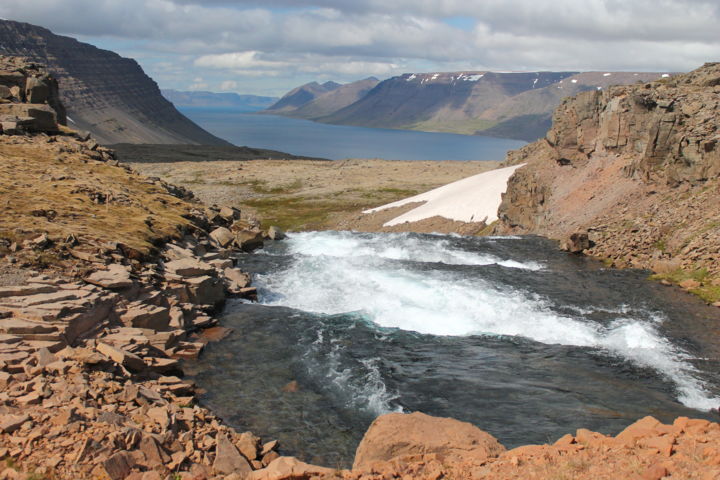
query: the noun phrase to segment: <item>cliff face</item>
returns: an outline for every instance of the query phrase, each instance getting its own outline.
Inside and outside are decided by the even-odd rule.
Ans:
[[[100,143],[181,143],[228,144],[205,131],[177,111],[173,105],[162,96],[156,83],[146,75],[135,61],[64,36],[55,35],[47,29],[19,22],[0,20],[0,54],[21,56],[46,65],[60,83],[61,100],[67,108],[68,120],[71,126],[90,131]]]
[[[536,233],[561,238],[578,231],[588,231],[592,245],[588,253],[611,259],[616,265],[649,268],[686,283],[688,289],[704,290],[709,298],[720,297],[720,282],[711,279],[720,275],[720,186],[720,63],[710,63],[688,74],[655,82],[582,93],[564,101],[555,112],[553,125],[545,138],[509,154],[506,164],[528,163],[511,177],[500,211],[497,232]]]

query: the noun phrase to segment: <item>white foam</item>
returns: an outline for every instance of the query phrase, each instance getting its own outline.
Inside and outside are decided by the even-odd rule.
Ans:
[[[257,277],[255,282],[268,305],[280,305],[323,314],[358,312],[381,327],[394,328],[441,336],[485,335],[523,337],[542,343],[594,348],[644,367],[653,368],[676,384],[680,401],[687,406],[707,410],[720,405],[720,399],[713,398],[698,380],[686,354],[674,346],[658,332],[657,327],[664,319],[660,316],[622,305],[611,313],[617,318],[606,327],[591,320],[592,313],[601,309],[588,305],[571,315],[561,315],[552,310],[547,300],[507,287],[500,289],[474,276],[465,275],[461,269],[436,269],[410,264],[399,264],[397,260],[413,262],[440,262],[448,264],[483,265],[490,263],[531,269],[539,266],[511,260],[500,260],[489,255],[452,248],[449,240],[417,237],[404,234],[354,234],[346,232],[311,232],[290,235],[287,248],[296,257],[287,270]]]

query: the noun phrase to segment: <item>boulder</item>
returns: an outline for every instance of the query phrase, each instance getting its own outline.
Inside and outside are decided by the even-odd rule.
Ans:
[[[27,103],[38,104],[46,103],[48,101],[50,94],[50,84],[49,86],[46,76],[45,78],[41,77],[28,77],[26,80],[25,93],[26,91],[26,99]]]
[[[478,461],[496,457],[506,449],[492,436],[469,423],[449,418],[432,417],[419,412],[409,414],[392,413],[380,416],[370,426],[357,449],[353,469],[364,470],[371,468],[373,464],[390,460],[397,457],[412,455],[437,454],[441,455],[449,461],[467,460]]]
[[[219,227],[211,232],[209,235],[211,239],[221,247],[224,248],[231,244],[235,239],[235,238],[230,230],[224,227]]]
[[[138,328],[143,328],[155,330],[167,330],[170,323],[170,312],[168,308],[161,306],[146,304],[137,304],[130,307],[127,312],[120,317],[122,322],[128,326]]]
[[[57,119],[56,113],[49,105],[39,104],[0,104],[0,115],[10,115],[22,118],[32,118],[30,129],[34,131],[50,132],[54,132],[58,130]]]
[[[224,301],[224,291],[223,282],[219,279],[207,276],[188,278],[187,283],[190,295],[190,300],[196,304],[209,305],[217,305]]]
[[[577,232],[570,235],[567,239],[563,241],[560,248],[565,251],[572,253],[580,253],[584,250],[590,248],[591,244],[587,233],[581,232]]]
[[[130,287],[134,284],[130,277],[130,272],[123,266],[119,264],[110,264],[107,269],[94,272],[85,278],[85,282],[113,290],[125,289]]]
[[[256,249],[263,247],[263,236],[261,230],[251,229],[245,229],[236,233],[235,240],[236,245],[245,252],[250,252]]]
[[[129,452],[117,452],[102,462],[103,469],[104,469],[107,476],[112,480],[123,480],[129,475],[135,463],[135,462],[132,456]]]
[[[99,342],[96,347],[97,351],[121,365],[133,371],[140,371],[144,370],[146,366],[144,362],[141,358],[134,354],[121,349],[119,349],[105,343]]]
[[[238,208],[223,206],[217,214],[230,224],[234,221],[240,219],[241,215],[241,211]]]
[[[216,440],[216,456],[213,465],[213,469],[216,474],[221,474],[228,475],[232,473],[238,473],[246,475],[253,471],[248,461],[243,457],[235,446],[224,433],[218,433]]]
[[[272,240],[276,241],[279,240],[286,238],[285,234],[280,228],[275,226],[271,226],[268,230],[267,236]]]

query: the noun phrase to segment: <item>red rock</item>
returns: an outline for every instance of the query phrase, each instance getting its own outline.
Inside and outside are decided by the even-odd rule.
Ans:
[[[223,474],[228,475],[232,473],[250,473],[252,469],[248,461],[241,455],[236,447],[230,441],[225,433],[218,433],[216,441],[216,457],[213,465],[213,469],[216,474]]]
[[[194,277],[214,274],[215,269],[209,264],[198,260],[194,258],[185,258],[164,263],[166,271],[184,277]]]
[[[248,475],[248,480],[286,480],[307,479],[318,476],[335,474],[335,470],[329,468],[321,467],[305,463],[300,461],[294,457],[279,457],[270,463],[266,468],[252,472]]]
[[[107,267],[107,270],[102,270],[94,272],[84,279],[88,283],[114,290],[119,290],[128,288],[133,286],[133,282],[130,277],[130,273],[127,268],[119,264],[112,264]]]
[[[101,463],[108,477],[112,480],[122,480],[126,478],[135,464],[133,457],[127,452],[118,452]]]
[[[0,415],[0,430],[4,433],[11,433],[19,429],[22,424],[30,420],[30,416],[23,414],[21,415]]]
[[[658,465],[654,465],[646,470],[642,475],[642,480],[659,480],[668,475],[668,471],[664,466]]]
[[[135,354],[119,349],[105,343],[99,342],[95,348],[101,353],[116,362],[133,371],[140,371],[144,370],[146,366],[143,360]]]
[[[449,458],[457,458],[482,460],[495,457],[506,450],[493,436],[468,423],[449,418],[432,417],[419,412],[410,414],[393,413],[378,417],[371,425],[357,449],[353,469],[367,469],[372,467],[373,463],[390,460],[396,457],[408,455],[436,453]]]

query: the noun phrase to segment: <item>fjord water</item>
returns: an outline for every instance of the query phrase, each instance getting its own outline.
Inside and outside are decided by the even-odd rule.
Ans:
[[[377,158],[391,160],[502,160],[507,151],[522,147],[526,142],[516,140],[477,136],[331,125],[272,115],[262,115],[234,110],[182,107],[182,113],[211,133],[239,146],[248,146],[282,151],[297,155],[324,158],[336,160],[350,158]]]
[[[233,426],[280,440],[284,453],[331,466],[348,466],[365,429],[378,414],[396,411],[417,411],[469,421],[496,436],[506,446],[550,442],[581,427],[612,434],[647,414],[668,422],[680,415],[712,418],[709,409],[720,406],[719,349],[709,340],[718,335],[718,311],[676,290],[648,281],[646,272],[611,270],[592,260],[558,251],[553,243],[538,237],[466,237],[435,235],[315,232],[292,234],[289,239],[267,245],[262,252],[240,256],[240,267],[253,273],[260,300],[258,304],[231,304],[222,321],[236,331],[227,339],[210,345],[201,361],[188,366],[196,382],[207,391],[202,400]]]

